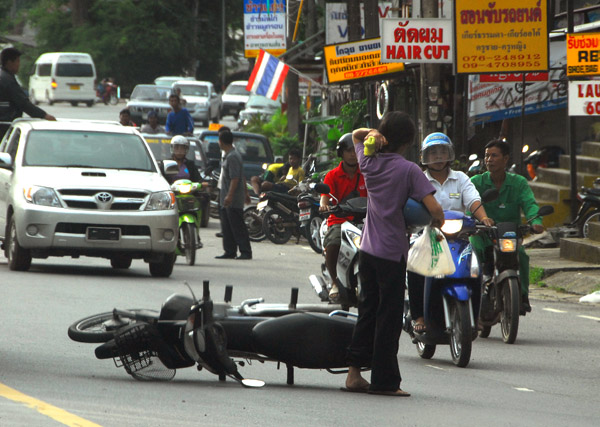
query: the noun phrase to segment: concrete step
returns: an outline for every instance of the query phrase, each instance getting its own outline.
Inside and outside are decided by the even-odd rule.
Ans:
[[[591,240],[588,238],[561,238],[560,243],[560,257],[562,258],[594,264],[600,264],[600,241]]]
[[[549,168],[538,168],[537,171],[538,176],[536,182],[548,183],[566,187],[570,187],[571,174],[569,169]],[[592,187],[594,180],[598,177],[598,173],[593,174],[585,173],[580,173],[578,170],[577,177],[577,186],[578,188],[582,186],[587,187]]]
[[[590,240],[599,241],[600,243],[600,222],[591,222],[587,225],[589,225],[588,233],[588,237]]]
[[[582,143],[582,155],[587,156],[600,158],[600,142],[590,141],[586,141]]]
[[[565,201],[570,199],[570,186],[560,186],[552,184],[535,181],[530,181],[529,184],[535,196],[536,200],[544,200],[549,201],[553,203],[557,203]]]
[[[558,227],[562,226],[566,223],[570,222],[570,206],[567,202],[562,202],[550,201],[536,198],[536,201],[540,207],[542,206],[549,205],[554,208],[554,212],[550,215],[544,216],[543,219],[543,225],[546,229],[554,227]]]
[[[577,170],[578,173],[585,173],[600,175],[600,158],[596,157],[578,155],[576,156]],[[561,155],[559,159],[559,168],[570,170],[570,155]]]

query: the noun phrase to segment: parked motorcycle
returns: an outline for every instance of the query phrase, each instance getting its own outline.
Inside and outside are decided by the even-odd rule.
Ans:
[[[299,207],[298,209],[297,197],[289,194],[272,191],[269,191],[261,194],[260,201],[257,205],[258,212],[263,215],[262,229],[267,238],[272,242],[276,244],[284,244],[288,242],[292,235],[296,235],[299,241],[300,236]]]
[[[124,367],[128,374],[137,379],[171,380],[178,369],[195,366],[217,375],[221,381],[229,377],[246,386],[262,386],[264,382],[256,380],[247,381],[238,371],[237,366],[245,366],[245,361],[256,360],[262,362],[269,361],[286,364],[287,384],[294,384],[294,368],[324,369],[331,373],[347,373],[346,350],[351,341],[356,314],[338,311],[330,312],[330,306],[297,304],[297,289],[293,289],[290,304],[264,304],[262,298],[246,300],[238,306],[231,306],[232,287],[227,285],[223,304],[211,301],[208,281],[203,281],[203,299],[174,294],[164,302],[160,311],[138,309],[124,310],[116,308],[110,312],[93,315],[69,325],[68,334],[73,341],[89,343],[104,343],[95,349],[97,359],[113,359],[117,367]]]
[[[523,236],[531,231],[531,221],[536,218],[551,214],[554,210],[552,206],[541,206],[537,216],[529,220],[526,224],[518,225],[514,223],[498,223],[491,227],[481,225],[477,226],[492,240],[493,268],[489,267],[483,271],[493,271],[490,277],[484,276],[480,315],[480,322],[483,328],[480,332],[480,336],[484,338],[488,337],[493,325],[500,323],[502,336],[505,343],[511,344],[515,342],[517,336],[521,309],[521,287],[519,273],[519,260],[518,249],[522,244]]]
[[[587,238],[589,234],[589,224],[593,222],[600,222],[600,178],[597,178],[594,183],[594,188],[581,187],[577,197],[581,202],[575,219],[566,226],[577,227],[579,237]]]
[[[524,164],[526,165],[527,173],[526,178],[533,180],[537,178],[537,168],[558,167],[559,165],[559,160],[561,155],[565,154],[565,150],[561,147],[557,146],[545,146],[530,153],[524,160]]]
[[[209,196],[199,191],[203,185],[199,183],[194,183],[186,179],[181,179],[174,182],[171,186],[171,190],[174,192],[179,213],[179,227],[178,231],[179,235],[177,246],[177,255],[185,255],[187,264],[191,266],[195,263],[196,250],[202,247],[200,239],[199,232],[202,216],[208,214],[202,211],[203,202],[201,198]]]
[[[319,212],[320,202],[320,194],[314,190],[316,184],[312,178],[298,185],[301,192],[297,197],[297,201],[299,212],[300,229],[302,234],[306,237],[311,248],[318,254],[322,253],[322,243],[320,233],[321,226],[327,216]]]

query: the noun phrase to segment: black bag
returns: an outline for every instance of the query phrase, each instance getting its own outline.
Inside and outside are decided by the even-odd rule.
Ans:
[[[355,187],[353,191],[352,191],[341,200],[340,203],[344,203],[351,199],[355,198],[360,197],[360,193],[357,188],[358,188],[359,181],[360,177],[360,173],[357,173],[357,177]]]

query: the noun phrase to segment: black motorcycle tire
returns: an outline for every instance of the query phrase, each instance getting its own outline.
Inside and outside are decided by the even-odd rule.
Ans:
[[[182,248],[185,254],[186,260],[187,265],[192,266],[195,264],[196,253],[197,245],[197,234],[196,225],[186,222],[182,224],[182,229],[180,235],[183,240]]]
[[[273,209],[266,213],[263,219],[263,223],[262,225],[265,236],[272,242],[276,244],[284,244],[288,242],[292,235],[293,231],[291,227],[288,227],[281,225],[287,221],[278,210]]]
[[[454,364],[459,367],[465,367],[469,364],[472,347],[472,328],[470,320],[469,306],[467,301],[459,301],[455,300],[451,307],[450,320],[451,324],[450,337],[450,347],[452,359]]]
[[[112,339],[116,331],[122,327],[136,322],[137,320],[133,317],[121,315],[119,317],[120,321],[107,331],[105,323],[115,317],[112,311],[90,316],[77,321],[68,327],[68,336],[74,341],[86,343],[103,343]],[[140,309],[131,309],[127,311],[138,313],[142,312],[151,314],[155,312],[158,319],[158,312],[152,310]]]
[[[579,231],[579,235],[584,238],[587,238],[589,234],[589,223],[595,221],[600,223],[600,209],[596,209],[588,212],[579,222],[578,227]]]
[[[500,322],[503,341],[508,344],[513,344],[517,337],[519,322],[521,296],[520,293],[520,284],[516,277],[511,277],[502,282],[501,290],[502,306],[502,310],[500,316]]]
[[[490,334],[491,330],[491,326],[483,326],[482,330],[479,331],[479,336],[482,338],[488,338]]]
[[[243,219],[248,231],[250,241],[255,242],[259,242],[265,240],[266,236],[263,231],[262,227],[263,219],[254,206],[250,206],[245,209],[243,213]]]
[[[419,341],[417,341],[416,346],[417,352],[421,358],[426,359],[430,359],[434,356],[436,349],[436,345],[429,344],[425,344]]]
[[[320,229],[323,219],[320,215],[316,215],[311,217],[310,221],[307,226],[303,227],[305,236],[310,246],[316,253],[321,254],[322,250],[320,235]]]

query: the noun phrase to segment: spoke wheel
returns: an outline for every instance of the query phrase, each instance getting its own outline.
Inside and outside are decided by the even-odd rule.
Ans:
[[[320,234],[320,228],[323,221],[323,217],[316,215],[311,218],[309,224],[304,228],[305,232],[305,236],[307,239],[311,248],[318,254],[322,253],[322,248]]]
[[[183,223],[180,231],[181,245],[186,257],[186,263],[192,267],[195,263],[196,252],[197,244],[197,239],[196,228],[194,224],[188,223]]]
[[[466,367],[469,363],[472,347],[472,328],[470,320],[469,306],[467,301],[458,301],[454,300],[451,306],[450,321],[451,321],[450,340],[450,347],[453,363],[459,367]]]
[[[434,356],[436,349],[436,345],[426,344],[423,343],[419,341],[418,340],[416,344],[417,352],[421,358],[426,359],[430,359]]]
[[[243,219],[246,226],[247,227],[250,240],[254,242],[258,242],[262,241],[267,238],[262,228],[263,220],[263,215],[257,211],[256,207],[251,207],[245,208],[243,215]]]
[[[288,242],[291,237],[293,229],[285,226],[286,220],[277,210],[273,209],[266,213],[263,220],[263,232],[269,240],[276,244],[284,244]]]
[[[502,310],[500,316],[500,320],[502,336],[505,343],[511,344],[515,342],[518,332],[520,309],[520,284],[518,280],[513,277],[502,282],[501,294],[502,302]]]
[[[589,234],[590,223],[600,223],[600,210],[595,210],[588,213],[580,222],[580,235],[584,238],[588,238]]]
[[[8,260],[8,266],[11,271],[26,271],[30,268],[32,259],[30,251],[20,246],[18,239],[14,217],[12,217],[10,221],[9,230],[9,238],[8,238],[6,255]]]

